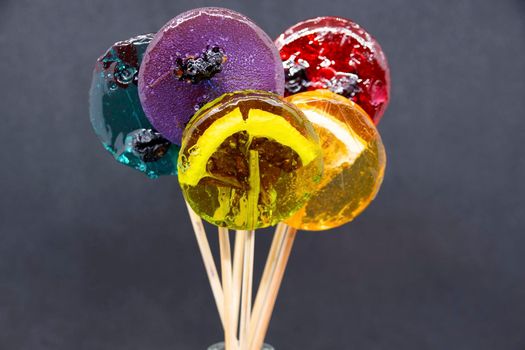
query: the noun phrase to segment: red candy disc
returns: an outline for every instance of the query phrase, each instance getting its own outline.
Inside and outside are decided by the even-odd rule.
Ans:
[[[390,78],[388,65],[384,53],[376,40],[357,24],[349,20],[335,17],[319,17],[298,23],[282,33],[276,41],[285,70],[286,82],[285,96],[308,90],[327,89],[351,99],[362,107],[377,125],[387,106],[390,94]]]

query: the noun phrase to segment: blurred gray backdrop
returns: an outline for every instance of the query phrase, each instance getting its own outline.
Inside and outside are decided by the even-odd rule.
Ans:
[[[480,1],[354,0],[308,1],[291,0],[237,1],[74,1],[0,0],[0,349],[13,350],[203,350],[221,337],[219,320],[175,177],[153,181],[113,161],[94,135],[89,122],[87,98],[94,61],[114,42],[138,34],[155,31],[173,16],[195,6],[218,5],[235,9],[251,17],[273,37],[299,20],[322,15],[340,15],[360,23],[379,40],[388,57],[391,68],[393,94],[389,109],[379,126],[389,155],[385,182],[375,202],[355,222],[325,233],[300,233],[291,258],[267,338],[278,350],[311,349],[417,350],[422,349],[525,349],[525,154],[525,4],[524,0]],[[269,230],[257,234],[257,264],[262,265],[269,242]]]

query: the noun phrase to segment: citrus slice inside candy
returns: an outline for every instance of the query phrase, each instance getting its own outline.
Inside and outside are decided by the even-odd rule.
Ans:
[[[180,182],[186,184],[194,186],[199,182],[201,178],[207,175],[206,166],[210,157],[221,145],[227,138],[239,132],[246,131],[250,138],[268,138],[282,145],[289,147],[298,154],[303,165],[307,165],[318,156],[318,146],[311,142],[284,119],[280,116],[260,109],[249,109],[247,118],[245,118],[238,107],[212,124],[206,129],[197,142],[191,149],[187,158],[187,163],[191,164],[184,173],[181,173]]]
[[[304,92],[288,97],[287,100],[298,106],[313,124],[319,136],[323,153],[324,171],[318,189],[303,208],[287,221],[290,226],[305,230],[323,230],[336,227],[352,220],[358,215],[369,205],[376,195],[382,182],[386,160],[385,151],[379,134],[375,127],[364,110],[351,101],[327,90],[316,90],[318,91]]]
[[[315,188],[322,170],[321,150],[313,127],[298,109],[283,101],[279,96],[265,92],[246,91],[227,94],[203,107],[189,123],[184,133],[179,162],[179,181],[186,199],[195,212],[211,223],[235,229],[253,229],[272,225],[289,217],[302,206]]]

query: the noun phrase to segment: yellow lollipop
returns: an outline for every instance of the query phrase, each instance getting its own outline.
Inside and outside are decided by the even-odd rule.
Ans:
[[[322,154],[317,136],[311,124],[301,111],[275,94],[257,91],[245,91],[225,94],[201,108],[188,124],[184,132],[178,165],[179,173],[178,177],[185,199],[199,216],[216,225],[233,229],[248,230],[270,226],[288,218],[304,205],[311,194],[316,189],[322,173]]]
[[[348,99],[327,90],[317,90],[289,96],[286,100],[296,105],[312,123],[318,134],[323,152],[324,170],[322,178],[317,190],[304,207],[292,217],[285,222],[293,227],[305,230],[324,230],[339,226],[352,220],[366,208],[375,197],[382,182],[386,161],[385,151],[379,133],[364,110]]]

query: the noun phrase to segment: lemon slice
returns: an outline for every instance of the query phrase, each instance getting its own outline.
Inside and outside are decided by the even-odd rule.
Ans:
[[[346,157],[338,157],[337,162],[332,165],[337,167],[347,163],[350,165],[354,163],[361,153],[366,149],[368,142],[358,135],[356,131],[351,128],[344,122],[335,118],[321,108],[309,107],[308,109],[304,108],[302,111],[315,126],[319,128],[325,129],[334,137],[344,145],[346,153]]]
[[[291,226],[303,230],[324,230],[339,226],[350,221],[362,212],[374,198],[381,184],[383,178],[386,159],[384,148],[379,133],[364,110],[354,103],[334,93],[324,90],[305,92],[290,96],[287,101],[295,104],[307,117],[317,131],[323,151],[324,172],[317,190],[303,208],[285,222]]]
[[[192,148],[190,153],[185,162],[186,166],[182,167],[179,173],[179,180],[181,184],[185,184],[191,186],[196,186],[202,178],[208,175],[206,168],[207,163],[209,159],[213,154],[227,138],[239,132],[246,131],[251,138],[268,138],[290,148],[296,152],[301,160],[304,167],[319,156],[320,152],[319,146],[309,140],[282,117],[273,113],[259,109],[250,109],[248,113],[248,117],[244,119],[240,108],[236,108],[214,122],[206,129]]]
[[[302,207],[315,190],[321,178],[323,166],[322,150],[314,126],[296,106],[285,101],[278,95],[263,91],[244,90],[226,94],[202,107],[185,128],[178,165],[180,186],[185,199],[196,213],[205,220],[215,225],[238,230],[251,230],[277,224],[289,218]]]

